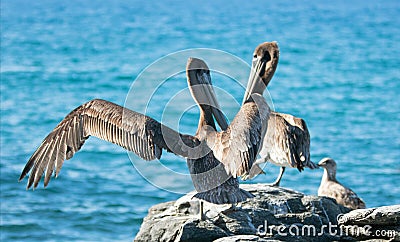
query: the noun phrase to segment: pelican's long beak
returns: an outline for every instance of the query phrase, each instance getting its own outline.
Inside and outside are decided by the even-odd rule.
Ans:
[[[209,106],[214,117],[221,129],[225,130],[228,126],[227,120],[222,112],[218,102],[212,85],[211,78],[208,67],[205,62],[200,59],[194,58],[188,58],[187,71],[189,88],[193,97],[199,105],[205,105]]]
[[[243,104],[251,99],[251,94],[256,93],[262,95],[267,86],[271,80],[277,67],[279,59],[279,50],[278,46],[276,42],[264,42],[256,47],[253,60],[247,87],[246,90],[243,101]]]
[[[257,57],[253,59],[252,67],[251,69],[245,94],[242,104],[243,104],[251,98],[251,94],[256,93],[257,93],[262,95],[266,87],[266,86],[261,77],[263,75],[262,71],[263,73],[265,70],[266,61],[264,60],[260,57]]]
[[[228,127],[227,119],[226,118],[221,110],[221,109],[217,100],[215,94],[212,90],[212,93],[210,93],[213,104],[211,107],[212,112],[215,119],[222,130],[226,130]],[[211,90],[212,88],[213,89],[211,85],[210,84]]]
[[[222,130],[226,130],[228,126],[227,120],[226,119],[222,111],[221,110],[220,106],[215,94],[214,89],[211,82],[208,84],[200,84],[199,87],[200,92],[200,96],[204,97],[201,103],[210,106],[213,115],[218,124],[221,128]],[[197,94],[196,96],[195,94],[196,98],[198,98]]]

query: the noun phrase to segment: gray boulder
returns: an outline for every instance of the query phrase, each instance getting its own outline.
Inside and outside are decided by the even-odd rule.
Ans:
[[[400,205],[394,205],[390,206],[385,206],[376,208],[364,209],[360,209],[354,210],[346,214],[342,215],[338,217],[338,222],[344,232],[349,235],[358,240],[363,240],[372,238],[377,239],[382,239],[396,241],[400,241]]]

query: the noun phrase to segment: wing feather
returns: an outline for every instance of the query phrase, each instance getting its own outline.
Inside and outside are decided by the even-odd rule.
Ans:
[[[47,186],[47,185],[50,180],[51,176],[53,173],[55,167],[55,163],[57,158],[57,154],[59,149],[60,139],[62,137],[58,136],[56,138],[54,147],[48,164],[46,170],[45,178],[44,183],[45,186]]]
[[[56,163],[56,171],[55,176],[57,177],[62,167],[63,163],[66,158],[67,144],[66,146],[67,135],[65,131],[62,131],[61,134],[60,142],[59,147]],[[37,161],[40,162],[40,160]]]
[[[39,168],[40,164],[41,163],[35,163],[32,170],[32,174],[34,174],[34,176],[30,177],[29,176],[28,184],[30,187],[34,183],[35,177]],[[48,144],[46,143],[39,152],[37,158],[39,159],[43,159],[43,155],[46,153],[48,146]]]
[[[264,138],[263,147],[259,154],[263,157],[259,160],[269,161],[273,163],[284,167],[285,166],[296,168],[300,171],[304,170],[304,167],[308,167],[314,169],[318,167],[316,164],[310,161],[310,136],[305,122],[303,119],[292,116],[292,115],[274,112],[271,112],[271,115],[268,121],[268,130]]]
[[[317,167],[314,163],[310,161],[310,137],[308,129],[304,120],[287,114],[275,113],[280,117],[279,121],[283,127],[286,127],[286,131],[281,138],[287,140],[287,152],[290,154],[291,164],[292,167],[296,167],[300,171],[304,170],[304,166],[313,169]]]
[[[37,165],[38,168],[35,173],[33,187],[36,188],[44,172],[48,165],[48,160],[49,162],[50,157],[52,157],[52,153],[54,149],[54,147],[50,145],[48,145],[45,152],[43,153],[42,158],[44,162],[41,163]]]

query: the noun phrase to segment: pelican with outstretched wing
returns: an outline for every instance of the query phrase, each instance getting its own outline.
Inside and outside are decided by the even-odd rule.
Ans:
[[[163,150],[187,158],[195,186],[198,191],[197,197],[213,203],[233,203],[241,201],[252,195],[239,189],[236,178],[249,172],[261,146],[263,137],[266,131],[267,120],[270,112],[269,108],[262,95],[267,83],[259,88],[255,88],[232,122],[229,126],[220,110],[212,88],[208,68],[202,66],[202,62],[194,58],[188,60],[188,81],[195,99],[198,103],[201,113],[198,129],[194,136],[179,133],[151,118],[108,101],[97,99],[88,102],[78,107],[65,117],[43,141],[28,161],[21,174],[20,181],[30,172],[27,188],[36,188],[44,174],[44,186],[47,186],[53,173],[57,177],[64,162],[73,156],[91,135],[113,143],[133,152],[144,160],[160,159]],[[258,78],[262,76],[267,76],[268,82],[272,77],[276,68],[279,51],[276,44],[271,43],[271,47],[261,60],[262,64],[256,73],[252,73],[251,78]],[[220,132],[215,131],[214,117],[218,123],[224,130]],[[214,176],[220,173],[221,164],[226,174],[220,179]],[[210,153],[214,156],[212,164],[208,165],[204,160],[210,160]],[[221,185],[230,188],[224,194]],[[215,169],[215,174],[208,172]]]

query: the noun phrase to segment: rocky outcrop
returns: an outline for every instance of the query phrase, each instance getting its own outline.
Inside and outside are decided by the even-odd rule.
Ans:
[[[156,205],[150,208],[136,237],[134,241],[255,241],[324,241],[361,239],[357,237],[352,238],[340,230],[337,218],[344,220],[343,224],[352,225],[347,216],[349,209],[337,204],[335,200],[325,197],[309,196],[290,189],[273,187],[262,184],[245,184],[240,187],[253,193],[256,197],[240,203],[234,209],[227,205],[217,205],[204,202],[204,212],[207,218],[203,221],[199,219],[199,200],[192,199],[193,193],[184,196],[174,202],[169,202]]]
[[[364,240],[372,238],[377,239],[383,239],[396,241],[400,241],[400,205],[395,205],[391,206],[386,206],[375,208],[354,210],[346,214],[342,215],[338,217],[338,222],[342,230],[349,235],[358,240]]]

